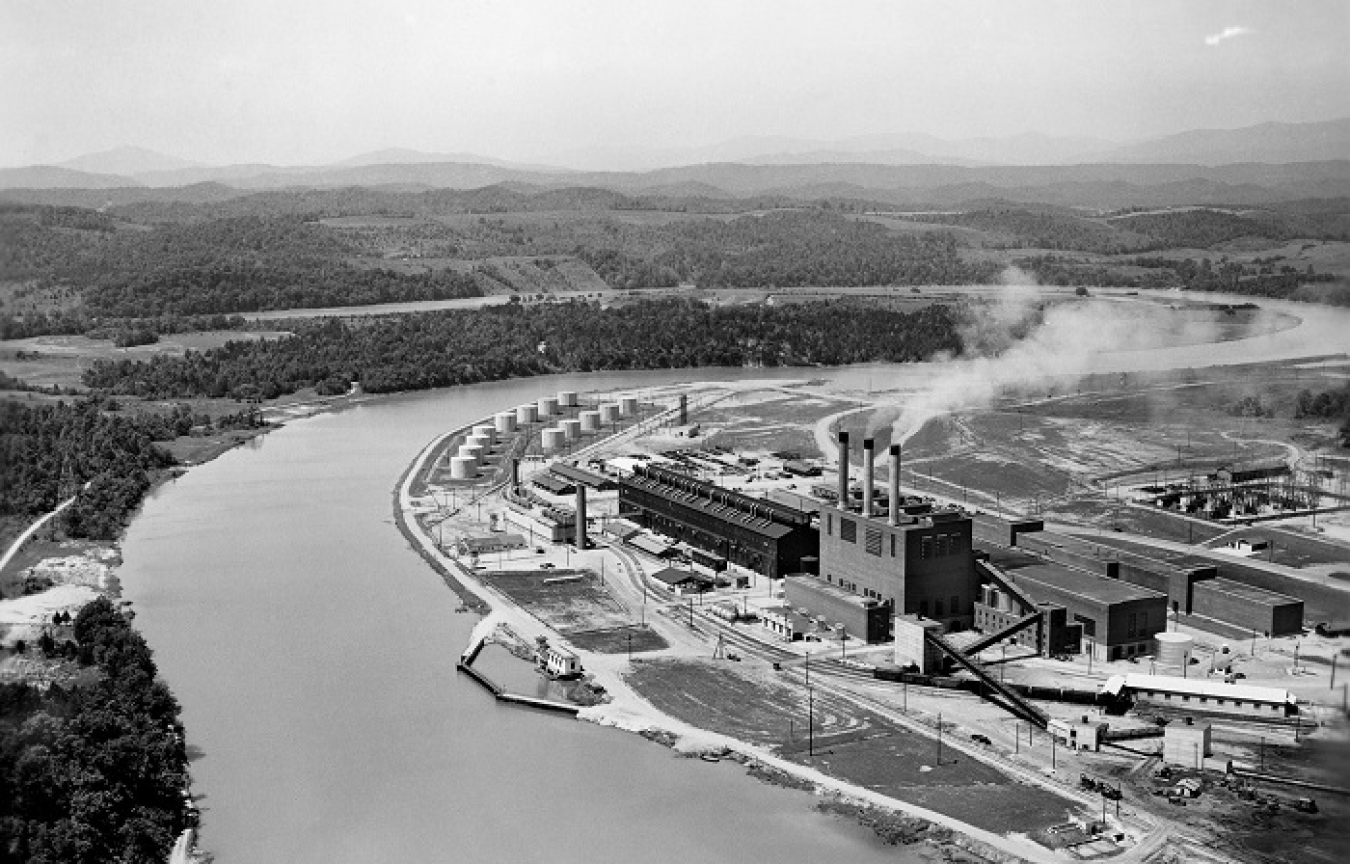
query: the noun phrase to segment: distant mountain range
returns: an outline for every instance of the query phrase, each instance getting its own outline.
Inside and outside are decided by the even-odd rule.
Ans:
[[[1265,124],[1234,130],[1199,130],[1123,145],[1097,139],[1029,135],[949,141],[925,134],[870,135],[832,141],[770,137],[742,138],[703,148],[639,150],[614,147],[564,155],[557,161],[578,166],[594,163],[626,167],[592,170],[517,163],[466,153],[434,153],[405,149],[378,150],[325,166],[280,166],[264,164],[204,165],[130,146],[80,157],[55,166],[33,166],[0,170],[0,189],[52,189],[177,188],[209,183],[237,190],[374,186],[408,190],[447,188],[468,189],[503,184],[524,184],[537,189],[587,187],[661,197],[780,196],[799,199],[854,198],[897,206],[942,205],[989,199],[1110,208],[1180,204],[1263,204],[1296,198],[1350,196],[1350,119],[1304,124]]]

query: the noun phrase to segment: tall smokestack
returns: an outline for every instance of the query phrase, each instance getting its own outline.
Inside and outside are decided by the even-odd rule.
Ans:
[[[678,411],[678,425],[682,426],[687,425],[687,397],[684,393],[679,396]]]
[[[874,439],[870,437],[863,440],[863,517],[871,517],[872,511],[874,494],[873,483],[874,461]]]
[[[838,457],[838,505],[840,509],[847,510],[849,497],[849,435],[847,431],[839,430],[838,437],[839,452]]]
[[[519,474],[519,459],[514,457],[510,459],[510,488],[515,489],[520,485]]]
[[[586,549],[586,489],[584,485],[578,484],[576,488],[575,509],[576,523],[574,533],[575,547],[580,551]]]
[[[889,450],[890,459],[888,516],[891,526],[898,525],[900,487],[900,470],[901,448],[899,444],[891,444]]]

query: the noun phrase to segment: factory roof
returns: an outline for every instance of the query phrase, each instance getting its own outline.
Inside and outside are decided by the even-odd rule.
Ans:
[[[474,552],[487,550],[492,551],[505,548],[522,548],[527,546],[525,536],[515,533],[502,533],[483,537],[465,537],[460,539],[459,546],[466,551]]]
[[[555,462],[550,467],[550,471],[554,474],[569,481],[597,489],[606,489],[613,488],[614,482],[611,478],[578,467],[564,462]]]
[[[639,534],[630,538],[628,542],[634,547],[657,557],[663,557],[670,554],[674,547],[660,541],[649,535]]]
[[[1052,587],[1103,603],[1109,604],[1166,597],[1159,592],[1119,580],[1096,575],[1053,564],[1035,564],[1005,571],[1009,578],[1035,596],[1037,584]]]
[[[1274,606],[1301,603],[1297,598],[1220,577],[1197,583],[1197,587],[1203,585],[1205,590],[1214,590],[1238,597],[1252,603]]]
[[[636,474],[623,481],[624,485],[641,489],[688,508],[702,512],[722,521],[755,533],[777,539],[792,533],[793,527],[775,522],[765,516],[743,511],[727,504],[719,498],[713,499],[672,486],[668,486]],[[762,501],[764,505],[777,506],[768,501]],[[746,499],[754,501],[760,499]]]
[[[676,585],[691,582],[698,582],[708,584],[714,581],[703,575],[695,572],[668,567],[651,574],[653,578],[667,585]]]
[[[808,524],[811,516],[798,508],[777,503],[766,499],[754,498],[689,476],[658,465],[635,466],[634,475],[629,480],[645,480],[648,484],[684,493],[696,498],[702,498],[730,509],[738,510],[764,520],[781,522],[791,525]]]
[[[1102,686],[1102,692],[1115,696],[1120,694],[1122,690],[1130,690],[1191,695],[1273,704],[1293,704],[1297,701],[1291,692],[1285,689],[1230,683],[1200,678],[1190,678],[1130,673],[1122,676],[1113,676]]]
[[[863,609],[873,608],[879,605],[877,601],[849,591],[811,574],[788,574],[787,578],[791,580],[797,585],[805,585],[815,592]]]
[[[545,473],[534,476],[532,480],[534,485],[556,495],[566,495],[575,491],[575,484],[554,474]]]
[[[633,536],[641,533],[642,529],[633,523],[623,519],[608,519],[604,525],[603,532],[611,536],[617,537],[621,540],[627,540]]]

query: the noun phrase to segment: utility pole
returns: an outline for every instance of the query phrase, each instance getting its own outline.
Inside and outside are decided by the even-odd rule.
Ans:
[[[937,763],[939,767],[942,763],[942,716],[939,712],[937,720]]]

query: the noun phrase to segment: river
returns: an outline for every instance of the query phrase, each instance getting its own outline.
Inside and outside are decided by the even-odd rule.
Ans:
[[[193,470],[152,494],[126,536],[120,578],[163,673],[182,704],[190,745],[205,752],[191,768],[204,813],[202,843],[221,864],[451,861],[682,862],[738,859],[915,861],[915,853],[881,846],[866,828],[809,811],[811,798],[750,779],[739,765],[686,759],[633,735],[498,703],[454,670],[475,616],[455,613],[458,601],[391,524],[391,491],[402,470],[428,440],[450,427],[561,388],[582,390],[713,377],[705,370],[618,376],[562,377],[501,383],[390,399],[296,422]]]

